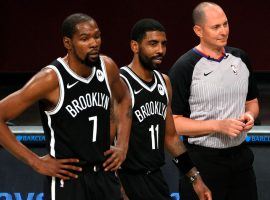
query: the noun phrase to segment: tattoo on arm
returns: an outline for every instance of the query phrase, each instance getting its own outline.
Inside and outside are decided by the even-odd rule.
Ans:
[[[186,150],[185,146],[183,142],[179,140],[175,140],[175,141],[171,143],[170,148],[169,152],[170,150],[172,154],[172,155],[176,156],[181,154],[185,152]]]
[[[114,107],[113,103],[112,102],[110,109],[110,121],[113,123],[117,122],[116,121],[116,119]]]
[[[127,111],[126,115],[128,118],[132,118],[132,106],[129,106],[128,113]]]

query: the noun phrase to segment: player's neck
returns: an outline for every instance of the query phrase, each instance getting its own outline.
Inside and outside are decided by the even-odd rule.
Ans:
[[[148,69],[144,68],[139,61],[140,60],[134,59],[133,60],[128,66],[129,67],[133,70],[132,71],[136,73],[136,75],[142,79],[147,82],[151,82],[153,78],[153,71]]]
[[[210,57],[215,59],[219,59],[222,55],[224,55],[225,52],[224,47],[212,47],[205,45],[201,43],[199,45],[195,47],[197,50]]]
[[[85,78],[90,76],[92,72],[92,68],[88,67],[74,59],[72,59],[72,57],[68,55],[66,55],[63,59],[69,68],[75,73],[79,76],[80,76]]]

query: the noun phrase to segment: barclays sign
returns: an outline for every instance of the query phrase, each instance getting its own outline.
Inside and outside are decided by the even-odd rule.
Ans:
[[[0,192],[0,200],[43,200],[44,194],[42,193],[36,193],[32,192],[24,194],[19,192],[12,193],[4,192]]]

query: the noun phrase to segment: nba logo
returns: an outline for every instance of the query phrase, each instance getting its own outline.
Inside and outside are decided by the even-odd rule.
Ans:
[[[231,65],[231,67],[235,75],[237,75],[237,69],[235,65]]]

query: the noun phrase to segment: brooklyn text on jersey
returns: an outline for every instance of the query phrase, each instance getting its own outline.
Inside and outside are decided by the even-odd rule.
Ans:
[[[99,107],[103,107],[106,111],[108,108],[110,97],[105,94],[97,92],[92,92],[94,93],[87,93],[86,95],[82,96],[80,96],[76,99],[74,99],[65,107],[66,109],[72,117],[76,117],[77,114],[86,109],[92,107],[96,106]]]

